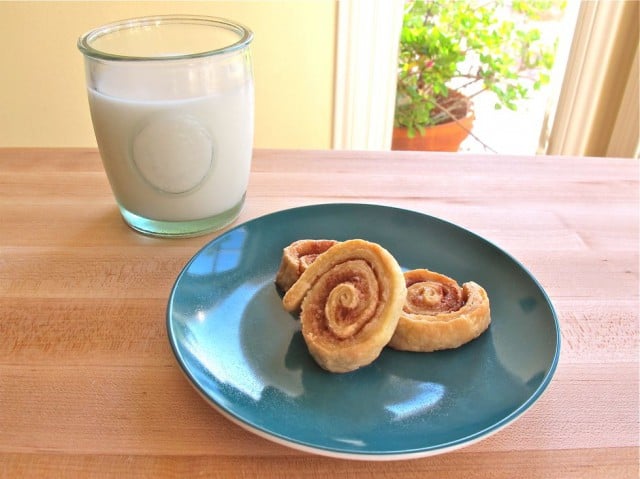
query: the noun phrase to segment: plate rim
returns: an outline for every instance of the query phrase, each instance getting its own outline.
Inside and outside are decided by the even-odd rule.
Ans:
[[[548,390],[559,364],[561,345],[561,331],[558,315],[548,294],[537,279],[522,262],[490,240],[464,227],[439,217],[411,209],[374,203],[348,202],[327,202],[293,207],[275,211],[258,216],[238,224],[224,231],[201,246],[184,265],[174,280],[168,299],[165,317],[167,333],[172,352],[183,375],[206,403],[228,420],[248,431],[267,440],[296,450],[328,457],[356,460],[379,461],[406,460],[439,455],[463,448],[484,440],[507,427],[519,418],[541,399]],[[555,350],[549,368],[537,387],[525,401],[509,414],[498,421],[483,429],[453,441],[423,448],[415,448],[402,451],[368,451],[352,452],[338,448],[310,444],[306,441],[296,440],[284,434],[256,426],[241,416],[217,403],[190,372],[181,356],[172,328],[172,304],[181,279],[191,265],[204,250],[233,232],[249,224],[264,221],[270,217],[289,214],[297,211],[337,207],[384,209],[415,215],[459,230],[496,250],[521,270],[535,286],[549,308],[555,332]]]

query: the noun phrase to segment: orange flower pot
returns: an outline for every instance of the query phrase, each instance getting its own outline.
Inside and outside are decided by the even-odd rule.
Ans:
[[[407,128],[399,127],[394,128],[392,142],[392,150],[434,151],[454,152],[459,150],[460,145],[468,135],[472,128],[475,117],[471,109],[466,117],[459,120],[433,126],[427,127],[423,136],[418,131],[413,138],[409,138]]]

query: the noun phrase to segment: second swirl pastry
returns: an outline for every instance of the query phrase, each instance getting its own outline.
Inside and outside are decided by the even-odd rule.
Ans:
[[[489,299],[485,290],[475,282],[467,282],[460,287],[456,281],[444,275],[423,268],[405,272],[407,296],[396,330],[388,345],[399,350],[427,352],[458,347],[476,338],[488,328],[491,320]]]
[[[405,280],[400,267],[394,257],[380,245],[358,239],[354,239],[335,244],[313,261],[290,288],[283,298],[283,305],[290,313],[299,309],[303,337],[312,356],[321,367],[331,372],[348,372],[369,364],[377,358],[394,333],[406,296]]]

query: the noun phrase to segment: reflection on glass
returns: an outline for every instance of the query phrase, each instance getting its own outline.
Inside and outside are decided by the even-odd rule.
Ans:
[[[189,330],[188,338],[197,338],[185,342],[190,353],[197,359],[207,377],[214,379],[216,384],[225,386],[245,395],[256,402],[261,400],[267,388],[272,387],[291,397],[299,396],[303,391],[301,370],[291,370],[286,367],[286,358],[293,333],[299,328],[297,323],[269,313],[277,307],[268,308],[263,305],[280,301],[273,285],[269,284],[265,287],[258,284],[246,283],[236,288],[209,310],[198,310],[195,315],[197,320],[186,323]],[[236,318],[240,315],[246,319],[241,322]],[[244,310],[238,309],[241,304],[246,305]]]
[[[189,341],[187,345],[191,353],[201,364],[209,376],[214,378],[218,384],[232,384],[234,388],[248,396],[256,402],[260,399],[265,386],[261,380],[253,374],[251,369],[247,364],[247,358],[243,353],[239,338],[237,321],[224,320],[238,314],[234,305],[241,300],[245,300],[253,294],[253,287],[242,286],[233,291],[225,300],[221,302],[212,310],[205,312],[200,310],[197,315],[204,315],[204,320],[189,323],[190,338],[206,338],[206,341]]]
[[[367,445],[366,444],[363,440],[347,438],[343,438],[335,437],[334,440],[338,442],[344,443],[359,448],[363,448]]]
[[[199,255],[193,263],[189,267],[189,275],[202,276],[227,272],[237,268],[242,260],[242,250],[245,244],[247,237],[247,232],[245,227],[240,227],[230,231],[216,242],[216,247],[205,250],[202,255]]]
[[[395,419],[400,420],[411,416],[418,415],[435,406],[445,396],[445,389],[444,385],[438,383],[417,381],[406,378],[399,378],[394,376],[390,380],[390,386],[402,399],[397,402],[385,405],[385,409],[393,414]]]

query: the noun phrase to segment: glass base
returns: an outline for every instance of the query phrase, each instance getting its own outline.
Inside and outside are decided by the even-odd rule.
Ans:
[[[192,237],[201,235],[221,229],[236,220],[244,204],[245,198],[244,195],[241,200],[229,210],[214,216],[198,220],[184,221],[164,221],[148,219],[137,215],[120,206],[121,215],[127,224],[136,231],[147,235],[159,237],[172,237],[177,238]]]

